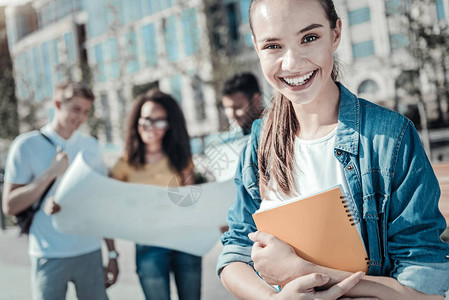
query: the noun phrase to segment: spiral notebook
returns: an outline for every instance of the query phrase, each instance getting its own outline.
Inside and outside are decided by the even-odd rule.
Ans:
[[[367,253],[362,240],[355,225],[347,204],[343,196],[340,186],[303,198],[294,199],[278,206],[257,212],[252,216],[259,231],[267,232],[286,242],[292,246],[300,257],[315,264],[335,269],[352,272],[362,271],[367,272],[369,264]]]

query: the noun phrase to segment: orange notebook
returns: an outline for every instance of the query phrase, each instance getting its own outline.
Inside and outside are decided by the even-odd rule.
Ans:
[[[367,272],[369,261],[364,245],[355,225],[339,186],[304,198],[299,198],[269,209],[256,212],[253,217],[258,230],[269,233],[286,242],[292,246],[300,257],[315,264],[335,269],[352,272],[362,271]]]

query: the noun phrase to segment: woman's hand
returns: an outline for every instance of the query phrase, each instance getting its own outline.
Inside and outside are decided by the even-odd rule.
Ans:
[[[251,257],[254,263],[254,268],[264,280],[266,282],[271,285],[278,285],[283,286],[294,279],[313,272],[314,264],[311,263],[299,257],[295,252],[291,246],[272,235],[264,232],[256,231],[248,235],[250,239],[255,242],[252,248]]]
[[[115,284],[118,278],[119,270],[118,263],[117,259],[109,259],[109,261],[107,267],[104,268],[105,286],[107,288],[108,288],[114,284]]]
[[[314,299],[331,300],[338,299],[351,289],[361,280],[364,275],[364,272],[357,272],[326,290],[322,291],[315,291],[315,287],[320,287],[328,283],[330,279],[327,275],[315,273],[310,274],[297,278],[286,284],[281,291],[273,296],[273,299],[303,299],[301,300]],[[371,299],[370,297],[365,299]]]

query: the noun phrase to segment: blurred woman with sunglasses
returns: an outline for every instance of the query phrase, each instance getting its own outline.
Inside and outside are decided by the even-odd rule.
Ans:
[[[147,94],[138,96],[133,106],[128,123],[125,152],[111,170],[110,176],[121,181],[164,186],[177,186],[194,184],[194,176],[189,139],[184,116],[177,102],[169,95],[157,90],[150,90]],[[201,280],[201,257],[165,248],[136,244],[136,262],[137,272],[146,300],[170,300],[170,271],[174,272],[179,299],[194,300],[200,300]]]

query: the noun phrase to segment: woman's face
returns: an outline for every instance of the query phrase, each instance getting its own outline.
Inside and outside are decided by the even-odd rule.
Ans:
[[[277,90],[295,104],[305,104],[310,103],[316,99],[326,99],[332,89],[333,81],[331,77],[333,66],[333,52],[337,49],[340,39],[342,21],[338,20],[335,30],[330,28],[330,23],[321,4],[315,0],[298,0],[282,1],[281,5],[278,0],[264,0],[259,2],[253,7],[252,16],[253,40],[259,58],[264,75],[269,83]]]
[[[148,101],[142,106],[139,120],[138,121],[138,132],[142,140],[146,144],[161,144],[164,136],[168,128],[167,113],[164,108],[160,105],[154,102]]]

